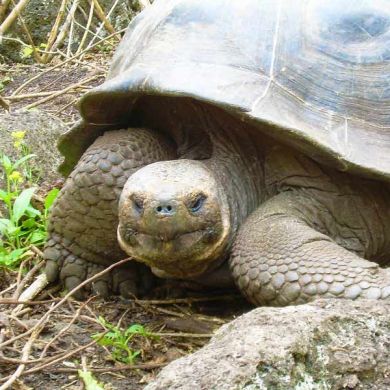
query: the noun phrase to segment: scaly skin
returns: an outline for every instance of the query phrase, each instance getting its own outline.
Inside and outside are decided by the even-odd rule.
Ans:
[[[96,140],[87,150],[66,182],[53,206],[49,226],[49,238],[43,254],[47,260],[46,271],[49,280],[53,281],[59,278],[66,288],[70,290],[89,277],[116,261],[126,257],[119,247],[116,237],[118,201],[123,187],[128,177],[142,166],[158,161],[175,158],[175,154],[169,143],[161,135],[146,129],[127,129],[107,132]],[[94,283],[93,290],[104,297],[114,292],[126,296],[139,292],[151,283],[150,271],[140,264],[132,263],[121,268],[114,269],[112,273]],[[76,294],[77,298],[83,298],[83,290]]]
[[[390,295],[390,270],[381,268],[378,264],[365,259],[376,259],[384,265],[390,265],[390,193],[385,184],[354,177],[329,170],[324,170],[308,158],[283,148],[276,148],[268,153],[266,171],[269,191],[277,193],[259,206],[242,225],[236,238],[230,261],[231,270],[239,288],[250,301],[257,305],[268,305],[281,306],[303,303],[321,297],[388,299]]]
[[[153,182],[153,167],[146,169],[151,185],[150,190],[142,188],[145,209],[136,213],[128,212],[133,202],[122,201],[124,210],[118,209],[118,198],[126,181],[138,168],[156,161],[156,172],[167,172],[166,177],[181,183],[178,199],[173,199],[181,210],[176,217],[187,219],[185,182],[191,183],[191,193],[197,193],[191,175],[196,173],[195,165],[202,165],[224,193],[229,223],[228,239],[219,258],[229,261],[231,273],[238,287],[249,300],[258,305],[284,305],[302,303],[321,297],[390,299],[390,271],[379,266],[390,265],[390,190],[387,184],[356,177],[325,168],[297,151],[282,146],[262,135],[251,131],[250,126],[225,114],[219,109],[177,100],[174,111],[167,109],[160,100],[155,111],[153,106],[148,107],[149,117],[164,128],[173,128],[174,122],[182,125],[171,131],[178,148],[186,150],[181,170],[177,168],[181,161],[163,163],[176,157],[163,138],[148,130],[133,129],[108,133],[94,143],[82,158],[64,187],[53,209],[50,225],[50,239],[45,250],[45,256],[49,261],[46,271],[51,281],[59,276],[67,288],[72,288],[86,278],[124,255],[119,249],[116,237],[119,211],[124,228],[119,234],[131,234],[155,237],[169,236],[175,239],[184,225],[190,233],[193,226],[186,220],[165,224],[168,231],[164,231],[164,219],[174,221],[165,215],[154,223],[149,204],[160,198],[159,188],[164,188],[164,174]],[[123,279],[118,282],[115,273],[95,283],[94,288],[104,296],[110,293],[133,294],[145,282],[132,264],[133,268],[117,272]],[[190,279],[216,285],[223,279],[224,285],[229,284],[229,277],[224,277],[226,268],[223,264],[214,272],[209,270],[207,275],[188,274]],[[145,258],[145,263],[160,270],[157,275],[178,277],[172,264],[164,270],[164,263],[153,264],[153,259]],[[180,139],[190,145],[194,144],[193,156],[201,155],[194,166],[188,158],[192,150],[181,146]],[[142,239],[137,249],[138,260],[142,261],[142,242],[149,246],[153,239]],[[180,277],[185,278],[186,262],[175,259],[180,265]],[[108,165],[109,149],[121,160]],[[132,186],[126,190],[125,199],[132,199]],[[222,210],[217,195],[213,208]],[[182,248],[188,259],[191,255],[190,247]],[[126,238],[120,236],[123,247],[127,250]],[[200,149],[210,154],[204,160]],[[140,169],[137,183],[143,183]],[[206,185],[204,192],[208,192],[207,180],[201,180]],[[157,222],[161,232],[155,233]],[[118,171],[118,166],[126,168]],[[137,154],[134,149],[143,151]]]

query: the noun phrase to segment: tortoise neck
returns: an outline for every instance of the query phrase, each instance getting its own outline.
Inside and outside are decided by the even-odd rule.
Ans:
[[[208,118],[207,130],[212,146],[212,150],[211,157],[203,162],[211,172],[212,171],[216,179],[224,189],[229,204],[232,232],[234,235],[242,221],[265,199],[262,154],[257,145],[255,139],[250,132],[243,128],[243,123],[227,115],[218,109],[210,108],[204,118]]]

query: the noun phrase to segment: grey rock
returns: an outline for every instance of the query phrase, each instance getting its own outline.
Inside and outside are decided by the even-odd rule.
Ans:
[[[164,368],[153,382],[146,386],[145,390],[174,389],[209,390],[253,390],[257,389],[288,390],[362,389],[383,390],[390,389],[390,303],[368,300],[353,301],[341,300],[320,300],[310,304],[280,308],[261,307],[256,309],[221,327],[207,345],[195,353],[172,362]]]

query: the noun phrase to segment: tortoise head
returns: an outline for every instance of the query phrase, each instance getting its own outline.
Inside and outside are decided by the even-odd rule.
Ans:
[[[217,265],[227,246],[230,235],[230,222],[228,202],[225,192],[213,175],[200,161],[181,160],[158,162],[140,169],[129,178],[122,192],[119,204],[118,240],[123,250],[135,259],[150,266],[155,274],[162,277],[193,277],[199,275]]]

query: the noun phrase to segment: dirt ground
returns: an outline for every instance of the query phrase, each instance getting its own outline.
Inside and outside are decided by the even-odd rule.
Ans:
[[[141,300],[123,300],[116,296],[106,302],[95,296],[84,302],[78,302],[71,299],[60,300],[65,295],[58,286],[49,286],[33,301],[19,308],[18,301],[20,294],[42,270],[42,263],[38,252],[33,253],[29,261],[23,263],[18,271],[0,270],[0,386],[13,375],[18,376],[12,388],[17,389],[80,389],[85,388],[78,374],[80,369],[89,371],[109,389],[141,389],[152,380],[162,367],[172,360],[194,351],[204,345],[218,327],[251,308],[236,291],[207,291],[197,292],[174,288],[166,288],[162,300],[160,290]],[[78,119],[76,100],[90,88],[102,82],[106,74],[111,53],[96,52],[77,60],[66,63],[59,61],[44,66],[12,64],[0,64],[0,94],[9,103],[11,112],[22,109],[40,109],[58,117],[70,126]],[[148,331],[159,334],[154,337],[135,336],[130,347],[140,353],[132,365],[117,362],[112,359],[111,348],[98,345],[91,336],[105,331],[99,320],[99,316],[122,329],[134,324],[143,325]],[[54,183],[42,183],[42,196]],[[38,323],[44,318],[43,324]]]

